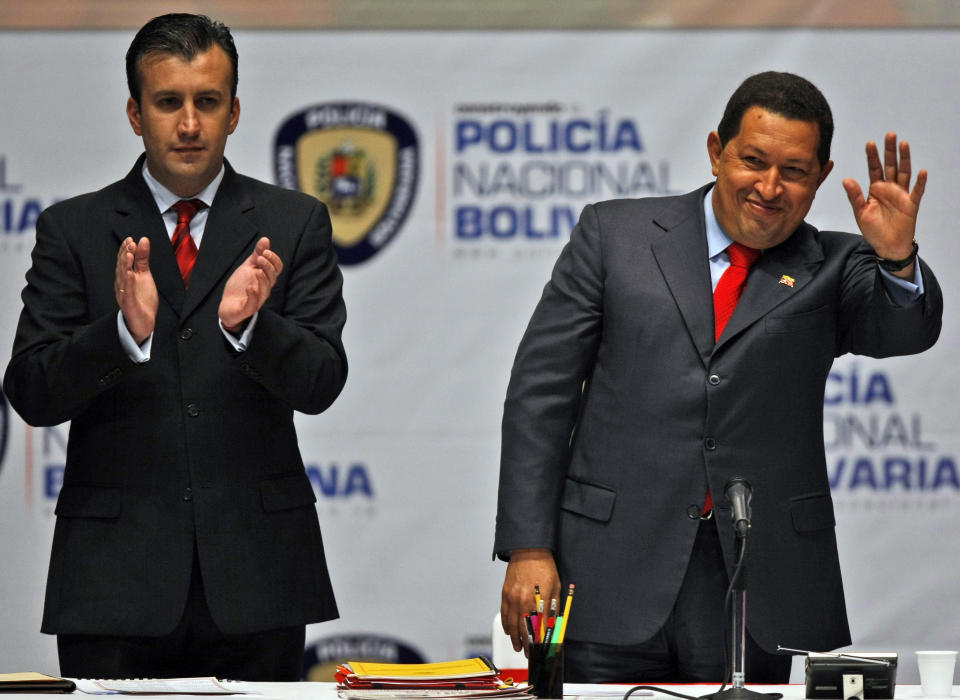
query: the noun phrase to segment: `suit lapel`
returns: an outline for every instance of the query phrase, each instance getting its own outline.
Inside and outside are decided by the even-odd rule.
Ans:
[[[112,232],[117,240],[117,248],[128,235],[137,241],[145,235],[150,241],[150,268],[159,294],[178,313],[184,301],[185,291],[183,283],[161,213],[142,176],[143,155],[123,181],[116,209],[120,219]]]
[[[813,234],[814,229],[804,222],[797,231],[782,244],[763,253],[751,270],[743,293],[718,343],[717,348],[729,342],[732,338],[767,314],[778,305],[788,300],[810,282],[823,261],[823,253]]]
[[[714,348],[712,291],[703,215],[703,199],[706,187],[680,198],[674,206],[657,214],[653,222],[666,232],[651,244],[651,249],[663,276],[679,309],[689,333],[705,366]]]
[[[182,315],[187,316],[219,285],[223,278],[241,264],[244,255],[258,231],[250,215],[254,207],[253,201],[229,163],[225,163],[226,171],[209,213],[196,262],[192,274],[190,287],[186,294]]]

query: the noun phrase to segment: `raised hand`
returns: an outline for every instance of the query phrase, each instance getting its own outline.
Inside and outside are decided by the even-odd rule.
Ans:
[[[890,132],[885,136],[883,164],[874,141],[866,144],[867,161],[870,183],[868,195],[866,199],[855,179],[849,178],[842,181],[860,231],[879,256],[890,260],[903,260],[912,254],[919,205],[925,189],[927,178],[927,170],[919,170],[913,190],[910,190],[911,170],[910,148],[908,142],[901,141],[898,148],[896,133]],[[913,265],[898,274],[905,277],[913,275]]]

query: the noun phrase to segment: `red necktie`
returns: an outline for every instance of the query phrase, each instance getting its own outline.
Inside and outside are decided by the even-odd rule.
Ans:
[[[190,222],[199,209],[205,206],[203,202],[197,199],[190,200],[180,200],[174,206],[178,216],[177,224],[172,239],[172,244],[179,268],[184,281],[185,287],[189,286],[190,277],[199,251],[190,233]]]
[[[750,268],[759,256],[759,251],[736,242],[732,242],[727,248],[730,264],[721,277],[714,291],[715,331],[715,341],[719,339],[737,304],[742,292],[746,285],[747,276]]]
[[[732,242],[727,248],[730,264],[721,277],[714,291],[715,331],[715,340],[719,340],[725,327],[731,316],[745,287],[749,270],[759,256],[759,251],[736,242]],[[712,509],[712,497],[708,489],[704,503],[703,514],[708,514]]]

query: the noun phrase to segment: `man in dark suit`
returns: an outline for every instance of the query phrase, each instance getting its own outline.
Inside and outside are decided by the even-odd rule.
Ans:
[[[869,198],[851,178],[843,182],[862,235],[817,230],[803,220],[832,165],[828,155],[834,125],[827,101],[812,84],[796,75],[768,72],[748,78],[731,97],[720,125],[706,140],[716,182],[678,197],[612,201],[586,207],[558,261],[519,347],[505,403],[495,553],[509,561],[502,593],[502,623],[518,649],[525,639],[521,616],[532,609],[535,584],[547,600],[558,596],[561,581],[576,584],[576,602],[565,634],[567,681],[720,681],[725,677],[723,644],[729,632],[723,603],[737,552],[724,485],[737,476],[753,485],[753,526],[748,535],[749,586],[747,616],[746,681],[787,683],[791,657],[776,654],[777,645],[822,651],[850,643],[834,530],[835,523],[824,454],[822,412],[825,382],[834,358],[848,352],[878,357],[921,352],[935,342],[941,326],[942,298],[932,271],[916,257],[915,224],[927,174],[920,170],[912,192],[909,145],[887,134],[882,164],[876,145],[868,142]],[[711,291],[739,266],[747,280],[725,327]]]
[[[40,218],[12,356],[3,388],[18,413],[33,426],[72,421],[47,585],[42,632],[57,634],[62,674],[81,677],[214,676],[254,680],[299,680],[306,623],[337,618],[312,491],[298,448],[292,413],[321,413],[336,399],[346,379],[347,365],[341,337],[345,311],[327,211],[318,200],[238,175],[223,158],[226,141],[238,124],[237,53],[228,28],[205,17],[179,14],[154,18],[138,32],[127,54],[128,118],[146,150],[126,178],[103,189],[53,205]],[[180,200],[194,200],[179,218]]]

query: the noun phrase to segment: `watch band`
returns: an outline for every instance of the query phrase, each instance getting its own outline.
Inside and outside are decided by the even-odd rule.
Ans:
[[[915,261],[917,257],[919,246],[915,239],[913,242],[913,250],[909,256],[901,260],[891,260],[876,256],[877,263],[884,269],[891,272],[900,271],[907,267]]]

